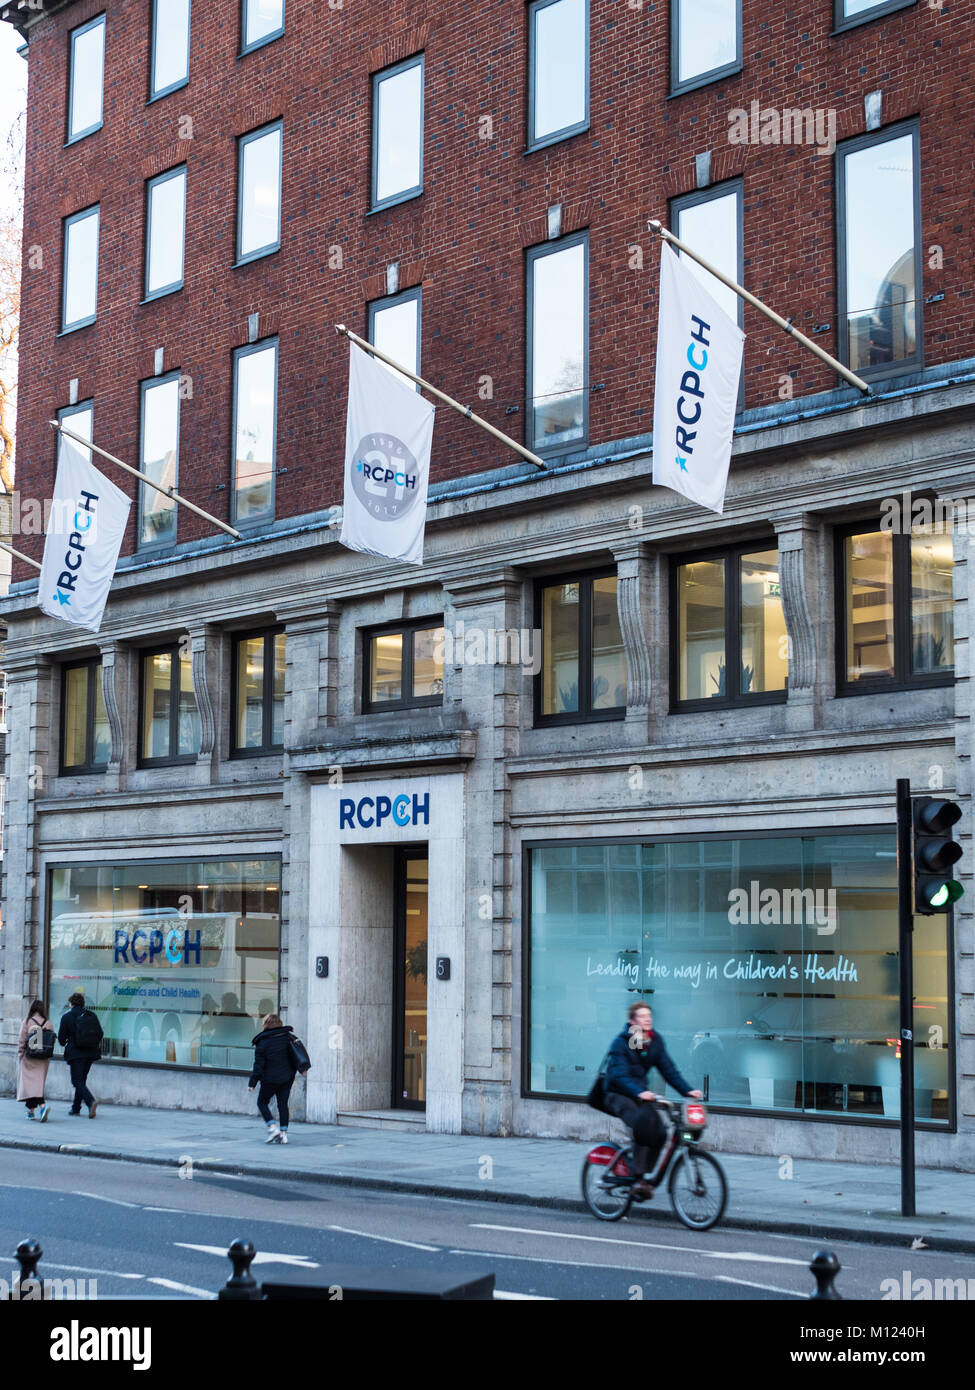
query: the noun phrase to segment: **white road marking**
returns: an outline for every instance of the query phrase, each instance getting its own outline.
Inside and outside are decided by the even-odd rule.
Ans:
[[[549,1296],[537,1295],[529,1293],[524,1293],[509,1291],[495,1290],[493,1297],[498,1300],[520,1300],[543,1301],[557,1301]]]
[[[555,1265],[560,1265],[597,1270],[614,1268],[612,1267],[582,1260],[573,1260],[534,1256],[460,1249],[451,1249],[447,1254],[492,1260],[504,1259]],[[634,1272],[653,1273],[657,1271],[640,1270],[639,1266],[633,1266]],[[683,1277],[703,1278],[703,1276],[689,1275]]]
[[[302,1255],[296,1255],[258,1251],[251,1262],[253,1265],[276,1263],[311,1269],[320,1268],[319,1264]],[[224,1259],[228,1258],[226,1248],[207,1245],[178,1242],[173,1242],[174,1246],[217,1256]]]
[[[103,1276],[121,1279],[136,1280],[144,1280],[146,1276],[140,1273],[126,1273],[113,1270],[98,1269],[87,1266],[81,1267],[51,1262],[44,1258],[43,1263],[44,1269],[52,1268],[94,1276]]]
[[[191,1214],[188,1210],[154,1206],[146,1206],[141,1209],[148,1212],[168,1213],[175,1214]]]
[[[782,1294],[795,1298],[801,1299],[808,1297],[793,1290],[782,1289],[778,1287],[746,1280],[735,1279],[730,1276],[715,1276],[715,1282],[722,1282],[749,1287]]]
[[[172,1290],[189,1293],[202,1298],[209,1299],[216,1299],[216,1293],[212,1290],[206,1290],[160,1277],[149,1277],[146,1282]]]
[[[809,1262],[800,1259],[774,1256],[745,1252],[736,1252],[702,1251],[700,1253],[710,1258],[797,1266],[807,1269],[809,1268]]]
[[[105,1202],[111,1204],[133,1209],[139,1209],[140,1204],[126,1201],[88,1192],[78,1191],[72,1191],[71,1195],[78,1196]]]
[[[695,1247],[641,1241],[582,1234],[524,1228],[488,1223],[469,1223],[471,1229],[482,1229],[599,1243],[604,1243],[694,1254],[701,1257],[749,1262],[788,1264],[808,1268],[808,1262],[800,1259],[762,1255],[748,1252],[732,1252],[710,1251]]]
[[[439,1252],[442,1247],[384,1236],[334,1225],[330,1225],[327,1229],[356,1236],[430,1252]]]

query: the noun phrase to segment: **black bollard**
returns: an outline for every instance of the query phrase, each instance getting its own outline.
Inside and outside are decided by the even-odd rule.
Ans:
[[[37,1266],[43,1252],[38,1242],[33,1239],[26,1239],[19,1243],[15,1253],[15,1257],[20,1265],[20,1277],[17,1298],[24,1298],[24,1287],[32,1282],[41,1284],[37,1273]],[[15,1297],[11,1291],[11,1298]]]
[[[834,1286],[834,1281],[841,1267],[837,1257],[832,1251],[821,1250],[814,1255],[809,1267],[817,1282],[817,1289],[809,1298],[819,1300],[842,1300],[841,1296]]]
[[[255,1248],[251,1242],[237,1239],[230,1246],[227,1253],[233,1267],[233,1273],[217,1296],[221,1300],[261,1300],[262,1292],[250,1271],[250,1265],[256,1254]]]

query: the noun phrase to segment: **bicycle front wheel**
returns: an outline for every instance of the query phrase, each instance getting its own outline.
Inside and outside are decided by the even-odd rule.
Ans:
[[[611,1162],[592,1162],[587,1153],[582,1172],[582,1193],[589,1210],[599,1219],[605,1221],[617,1221],[626,1215],[631,1204],[632,1188],[630,1184],[618,1182],[619,1173],[613,1170],[623,1171],[627,1151],[619,1149]]]
[[[727,1199],[727,1184],[724,1172],[718,1160],[707,1151],[685,1149],[678,1157],[672,1168],[668,1186],[669,1194],[674,1211],[685,1226],[697,1230],[707,1230],[714,1226],[724,1213]]]

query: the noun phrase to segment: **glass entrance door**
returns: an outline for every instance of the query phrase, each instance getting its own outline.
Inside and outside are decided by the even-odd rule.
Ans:
[[[398,851],[396,865],[396,925],[394,933],[394,1047],[393,1105],[398,1108],[425,1109],[426,1087],[428,940],[428,860],[425,851]]]

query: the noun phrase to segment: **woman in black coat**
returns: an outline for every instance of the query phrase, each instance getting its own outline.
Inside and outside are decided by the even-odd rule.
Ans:
[[[276,1142],[286,1144],[289,1119],[288,1100],[297,1070],[296,1064],[292,1056],[291,1042],[294,1037],[293,1028],[284,1024],[277,1014],[269,1014],[264,1021],[263,1031],[254,1037],[255,1058],[248,1089],[253,1092],[259,1085],[257,1106],[268,1128],[267,1143]],[[278,1115],[277,1124],[272,1118],[269,1101],[276,1096]]]

